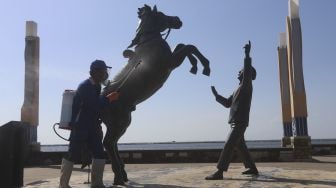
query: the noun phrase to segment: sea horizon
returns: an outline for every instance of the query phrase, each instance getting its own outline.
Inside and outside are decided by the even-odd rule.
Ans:
[[[221,149],[224,145],[225,141],[181,141],[183,142],[175,141],[169,142],[144,142],[122,143],[118,143],[119,149],[121,151],[134,150],[132,151],[151,150],[202,150]],[[246,140],[247,147],[255,149],[256,148],[282,148],[281,141],[280,139],[275,139],[271,140]],[[68,150],[68,144],[48,144],[46,145],[41,145],[41,152],[63,152]],[[328,138],[324,139],[312,139],[311,142],[312,145],[336,145],[336,138]]]

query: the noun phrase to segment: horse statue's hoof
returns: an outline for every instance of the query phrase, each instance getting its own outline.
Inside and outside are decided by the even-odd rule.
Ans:
[[[115,174],[113,185],[118,185],[125,186],[124,178],[120,175]]]
[[[195,74],[197,73],[197,66],[193,66],[190,70],[190,73]]]
[[[210,68],[204,68],[203,72],[201,73],[207,76],[210,76]]]
[[[121,173],[123,177],[124,182],[128,182],[129,181],[127,173],[125,170],[126,169],[122,169]]]

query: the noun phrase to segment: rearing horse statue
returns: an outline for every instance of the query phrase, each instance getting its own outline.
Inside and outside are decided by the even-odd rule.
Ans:
[[[131,122],[131,112],[135,110],[136,105],[147,99],[154,94],[157,90],[161,88],[171,73],[176,67],[180,66],[187,56],[192,66],[190,73],[197,74],[197,58],[203,66],[203,74],[209,76],[210,72],[209,63],[208,59],[203,56],[195,46],[191,45],[178,44],[176,48],[172,51],[166,40],[162,38],[162,32],[168,29],[167,36],[171,29],[178,29],[183,25],[178,17],[168,16],[157,10],[156,5],[152,10],[150,6],[145,5],[144,7],[138,9],[138,15],[140,23],[136,31],[136,36],[128,48],[135,46],[134,52],[130,50],[124,50],[124,56],[129,58],[128,62],[125,66],[105,88],[102,95],[106,95],[113,91],[120,91],[120,96],[118,102],[117,107],[105,109],[102,115],[102,119],[107,128],[106,134],[104,138],[104,145],[112,163],[112,169],[115,175],[114,180],[114,185],[123,185],[127,180],[127,174],[124,168],[124,164],[119,155],[117,143],[128,127]]]

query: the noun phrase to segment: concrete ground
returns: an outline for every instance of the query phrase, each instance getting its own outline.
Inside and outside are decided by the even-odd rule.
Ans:
[[[228,172],[224,173],[224,180],[208,181],[203,178],[216,170],[214,163],[190,163],[158,164],[126,164],[126,168],[130,180],[125,187],[143,188],[153,188],[157,187],[162,188],[170,188],[177,187],[181,188],[202,187],[256,187],[287,187],[336,187],[336,155],[332,156],[315,156],[313,162],[295,162],[257,163],[260,174],[259,176],[245,176],[240,173],[245,170],[241,163],[232,163]],[[60,166],[44,166],[40,167],[25,168],[24,175],[24,188],[43,187],[57,187],[59,178]],[[89,179],[85,170],[80,170],[80,165],[76,165],[69,184],[74,188],[89,187],[89,185],[84,183]],[[113,183],[113,176],[110,165],[106,165],[104,176],[104,183],[110,187]]]

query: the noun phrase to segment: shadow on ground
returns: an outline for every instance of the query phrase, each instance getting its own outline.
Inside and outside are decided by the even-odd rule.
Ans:
[[[108,188],[126,188],[124,187],[129,188],[193,188],[191,187],[179,186],[175,185],[171,185],[155,184],[143,184],[131,181],[125,186],[111,186]]]
[[[251,178],[253,179],[249,180],[249,183],[254,182],[258,182],[273,183],[271,182],[278,183],[293,183],[305,185],[313,185],[318,187],[319,185],[322,186],[322,185],[327,186],[335,186],[336,188],[336,181],[329,181],[311,180],[293,179],[289,178],[285,178],[275,177],[264,175],[259,175]],[[224,178],[224,182],[225,180],[234,181],[246,181],[246,179],[234,178]]]

